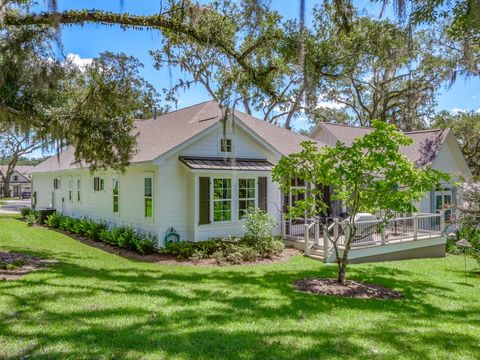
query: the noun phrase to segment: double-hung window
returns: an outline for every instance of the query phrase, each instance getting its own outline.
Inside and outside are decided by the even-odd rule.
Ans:
[[[144,200],[145,210],[144,208],[146,218],[152,218],[153,216],[153,200],[152,177],[145,177],[144,180]]]
[[[243,219],[246,215],[248,211],[255,208],[256,190],[256,183],[255,179],[239,179],[238,196],[238,218]]]
[[[213,222],[232,221],[232,180],[227,178],[220,179],[218,178],[213,180]]]
[[[119,180],[116,178],[114,178],[112,183],[112,187],[113,205],[113,211],[114,213],[118,213],[119,211]]]

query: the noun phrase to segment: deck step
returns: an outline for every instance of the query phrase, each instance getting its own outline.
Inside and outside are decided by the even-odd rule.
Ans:
[[[308,257],[313,259],[316,260],[324,262],[322,261],[324,261],[323,254],[322,256],[314,255],[309,255]]]
[[[324,257],[323,256],[324,254],[323,250],[317,249],[312,249],[311,251],[310,249],[309,255],[318,256]]]

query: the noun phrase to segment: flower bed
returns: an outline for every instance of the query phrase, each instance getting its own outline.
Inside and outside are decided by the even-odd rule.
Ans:
[[[178,258],[195,261],[199,261],[205,259],[214,259],[219,264],[226,263],[239,264],[245,262],[252,262],[267,258],[271,258],[283,252],[284,246],[282,237],[276,237],[272,236],[273,229],[277,224],[273,217],[267,213],[259,209],[250,209],[246,215],[244,227],[246,231],[246,235],[242,237],[217,238],[199,242],[188,242],[168,243],[164,251],[166,253],[172,254]]]
[[[104,242],[108,244],[131,250],[143,255],[152,253],[155,249],[157,241],[156,236],[150,233],[141,233],[137,231],[132,227],[115,227],[110,229],[107,222],[103,221],[98,222],[86,217],[80,218],[75,218],[58,213],[54,213],[47,218],[46,222],[47,226],[57,228],[74,233],[81,236],[87,237],[93,240]]]
[[[215,259],[217,264],[231,263],[232,264],[240,264],[244,262],[252,262],[276,256],[283,251],[284,245],[281,237],[275,237],[269,236],[261,238],[255,238],[246,236],[241,238],[217,238],[199,242],[188,242],[168,243],[164,250],[164,253],[171,254],[179,259],[195,261],[199,261],[205,259]]]

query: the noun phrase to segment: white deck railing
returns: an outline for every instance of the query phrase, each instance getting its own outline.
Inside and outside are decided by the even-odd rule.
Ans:
[[[355,236],[352,244],[352,248],[360,248],[385,245],[391,243],[398,243],[441,236],[445,225],[443,212],[438,214],[416,214],[412,216],[389,219],[385,222],[381,220],[361,221],[355,222]],[[331,250],[333,246],[330,240],[338,238],[338,244],[341,249],[344,246],[345,240],[349,235],[344,233],[350,230],[336,218],[327,228],[322,230],[319,221],[314,219],[286,219],[282,221],[282,234],[286,239],[305,241],[305,253],[308,255],[311,250],[316,247],[322,248],[326,257]]]

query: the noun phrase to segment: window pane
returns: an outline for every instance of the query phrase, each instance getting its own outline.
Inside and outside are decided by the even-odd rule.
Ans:
[[[231,179],[214,179],[213,186],[214,184],[213,193],[213,221],[231,221],[231,199],[232,195],[231,188]]]
[[[104,179],[102,178],[100,179],[100,183],[99,187],[101,191],[102,190],[103,192],[104,188]]]
[[[113,193],[114,195],[118,195],[118,181],[117,179],[113,179]]]
[[[113,196],[113,212],[118,212],[119,206],[119,201],[118,196]]]
[[[151,197],[152,195],[152,178],[145,178],[144,181],[145,192],[145,196]]]
[[[153,201],[152,203],[152,198],[145,198],[145,217],[149,217],[148,218],[152,217],[152,213],[153,205],[152,207]]]

